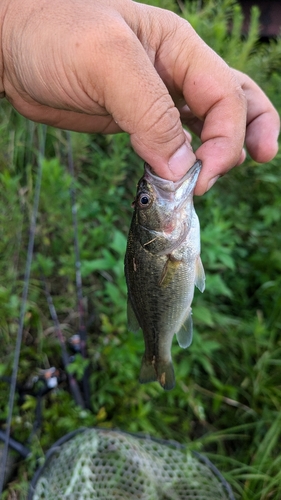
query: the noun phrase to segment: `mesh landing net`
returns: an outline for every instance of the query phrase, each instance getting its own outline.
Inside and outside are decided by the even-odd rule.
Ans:
[[[94,500],[98,499],[113,500],[215,500],[235,500],[230,487],[212,463],[201,455],[188,451],[187,447],[173,443],[132,435],[117,431],[97,429],[82,429],[59,440],[48,452],[45,463],[42,468],[38,470],[32,482],[29,493],[28,500]]]

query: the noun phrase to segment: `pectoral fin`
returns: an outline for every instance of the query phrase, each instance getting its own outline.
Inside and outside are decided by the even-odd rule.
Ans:
[[[183,348],[186,348],[190,346],[192,342],[193,334],[192,312],[191,308],[189,308],[185,319],[180,329],[176,334],[179,345]]]
[[[174,254],[169,254],[168,256],[167,254],[167,259],[162,271],[162,274],[159,282],[159,286],[164,287],[168,286],[170,282],[174,279],[175,274],[178,268],[182,263],[182,261],[177,259],[172,255]]]
[[[132,332],[133,333],[137,333],[140,328],[140,326],[135,314],[129,297],[128,296],[127,307],[127,322],[128,330]]]
[[[205,288],[205,274],[202,262],[200,256],[198,256],[196,261],[195,268],[195,284],[198,289],[203,293]]]

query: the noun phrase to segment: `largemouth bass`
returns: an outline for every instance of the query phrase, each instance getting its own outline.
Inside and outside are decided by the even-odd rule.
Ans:
[[[133,203],[134,212],[129,232],[125,260],[125,273],[128,291],[128,329],[136,333],[141,327],[144,336],[145,348],[139,379],[141,383],[158,380],[165,390],[171,390],[175,384],[175,379],[171,356],[171,344],[175,333],[180,346],[186,348],[192,343],[192,314],[191,305],[193,298],[195,284],[203,293],[205,285],[205,277],[200,255],[200,230],[199,221],[194,209],[193,194],[202,163],[198,160],[181,180],[177,182],[165,180],[155,175],[149,165],[145,163],[145,173],[138,183],[136,197]]]

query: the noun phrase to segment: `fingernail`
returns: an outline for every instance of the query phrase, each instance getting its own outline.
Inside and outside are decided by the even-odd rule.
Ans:
[[[196,159],[191,147],[188,143],[185,142],[173,155],[168,162],[168,167],[171,172],[179,179],[186,173],[191,166],[195,163]]]
[[[220,177],[220,175],[216,176],[210,180],[207,186],[207,191],[213,186]]]

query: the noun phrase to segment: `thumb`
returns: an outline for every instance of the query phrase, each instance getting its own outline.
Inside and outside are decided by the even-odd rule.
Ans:
[[[159,105],[159,113],[165,114],[166,121],[161,117],[159,122],[155,122],[153,129],[149,125],[149,118],[152,122],[156,117],[147,115],[146,120],[147,125],[141,133],[137,130],[136,133],[131,134],[131,143],[137,154],[153,167],[153,169],[159,176],[169,180],[177,181],[182,178],[195,162],[196,158],[191,146],[188,134],[183,129],[179,117],[176,112],[171,114],[169,107]]]

